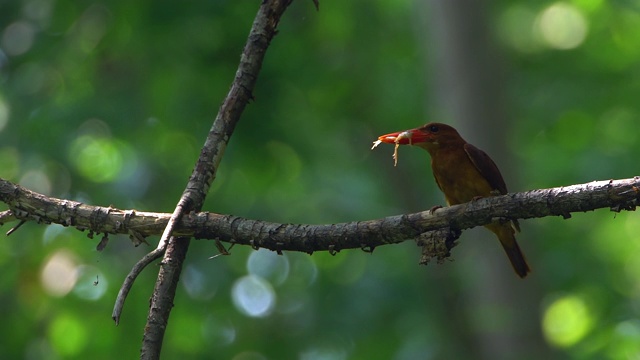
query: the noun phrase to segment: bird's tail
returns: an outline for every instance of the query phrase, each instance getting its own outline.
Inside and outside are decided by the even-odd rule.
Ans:
[[[523,278],[531,271],[523,254],[516,240],[513,228],[508,224],[493,223],[485,226],[490,230],[496,234],[505,252],[509,259],[514,270],[519,277]]]

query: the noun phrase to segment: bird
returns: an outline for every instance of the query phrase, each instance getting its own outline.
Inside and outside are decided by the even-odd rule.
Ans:
[[[374,147],[381,142],[396,144],[396,151],[393,158],[397,160],[397,145],[413,145],[427,150],[431,158],[431,167],[437,185],[444,194],[446,202],[448,206],[470,202],[479,198],[507,194],[507,188],[504,180],[495,162],[483,151],[471,144],[467,143],[453,127],[442,123],[433,122],[417,128],[383,135],[374,143]],[[515,233],[520,231],[518,220],[514,219],[508,222],[496,220],[484,226],[497,236],[515,272],[520,278],[524,278],[531,271],[515,237]]]

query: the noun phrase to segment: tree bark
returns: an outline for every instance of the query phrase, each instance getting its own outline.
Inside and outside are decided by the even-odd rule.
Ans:
[[[345,249],[371,249],[380,246],[415,239],[428,232],[446,230],[459,231],[487,224],[497,218],[508,219],[525,219],[558,216],[568,219],[572,213],[607,208],[615,212],[634,210],[640,200],[640,176],[627,179],[599,181],[589,183],[516,193],[474,200],[468,203],[410,214],[397,215],[375,220],[319,225],[274,223],[228,215],[205,212],[191,213],[183,217],[175,230],[175,236],[224,241],[231,244],[244,245],[276,251],[296,251],[310,253],[317,251],[328,251],[335,252]],[[87,231],[91,240],[96,233],[117,234],[127,234],[137,246],[147,237],[160,235],[172,214],[122,210],[110,207],[92,206],[73,201],[52,198],[36,193],[0,178],[0,200],[8,205],[11,210],[0,213],[0,224],[18,221],[31,221],[47,224],[54,223]]]

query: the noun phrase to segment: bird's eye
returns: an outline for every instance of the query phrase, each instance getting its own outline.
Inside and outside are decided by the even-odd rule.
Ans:
[[[432,125],[428,127],[429,131],[433,133],[437,133],[439,131],[439,127],[436,125]]]

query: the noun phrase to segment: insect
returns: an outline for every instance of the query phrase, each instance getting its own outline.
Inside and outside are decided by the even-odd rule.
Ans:
[[[404,139],[408,139],[409,145],[412,145],[412,133],[408,131],[404,131],[397,136],[382,136],[377,140],[373,142],[372,150],[385,140],[387,142],[394,141],[395,145],[393,156],[394,162],[394,166],[397,166],[398,158],[398,150],[400,143],[400,141]]]

